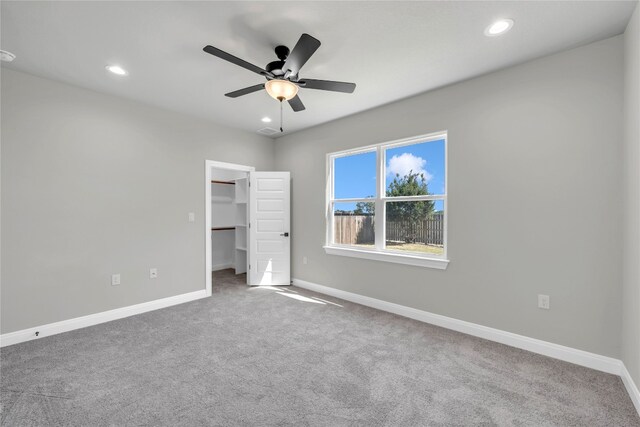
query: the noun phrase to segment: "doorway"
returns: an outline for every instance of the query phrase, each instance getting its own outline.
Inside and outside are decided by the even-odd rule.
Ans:
[[[225,270],[226,274],[246,275],[246,284],[254,286],[259,285],[290,285],[290,172],[256,172],[253,166],[235,164],[206,160],[205,165],[205,230],[206,242],[205,255],[206,291],[208,296],[212,295],[213,272]]]
[[[205,164],[206,172],[205,194],[206,278],[206,292],[209,297],[212,293],[213,272],[232,268],[237,275],[247,273],[247,283],[249,283],[248,222],[248,196],[249,174],[256,169],[251,166],[212,161],[207,160]]]

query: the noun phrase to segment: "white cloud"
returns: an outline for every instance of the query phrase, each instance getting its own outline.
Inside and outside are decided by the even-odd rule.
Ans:
[[[388,162],[386,170],[388,175],[394,176],[398,173],[400,177],[406,176],[411,170],[414,173],[423,174],[428,183],[433,177],[425,168],[427,161],[422,158],[409,153],[403,153],[400,155],[394,155]]]

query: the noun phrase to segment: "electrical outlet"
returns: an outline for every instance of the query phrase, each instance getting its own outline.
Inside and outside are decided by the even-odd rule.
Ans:
[[[154,279],[158,277],[158,269],[156,268],[151,268],[149,272],[149,275],[150,279]]]
[[[305,264],[305,266],[308,262],[308,260],[306,256],[304,256],[303,259],[303,264]]]
[[[191,222],[195,222],[195,213],[193,212],[189,212],[188,215],[188,221]]]
[[[544,295],[540,294],[539,296],[538,294],[538,307],[542,309],[550,309],[550,298],[548,295]]]
[[[121,283],[121,278],[120,274],[113,274],[111,277],[111,285],[113,286],[120,285]]]

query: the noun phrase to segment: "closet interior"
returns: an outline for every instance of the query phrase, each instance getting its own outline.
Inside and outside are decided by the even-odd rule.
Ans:
[[[211,211],[212,271],[227,269],[235,269],[236,274],[247,273],[248,257],[247,251],[248,243],[248,172],[213,168],[211,183]]]

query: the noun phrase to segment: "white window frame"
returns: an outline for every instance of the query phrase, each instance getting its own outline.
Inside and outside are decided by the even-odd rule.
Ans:
[[[327,154],[326,159],[326,236],[324,248],[327,254],[367,259],[440,269],[446,269],[449,262],[447,255],[448,247],[448,188],[448,150],[447,131],[433,133],[356,148]],[[444,140],[445,147],[444,172],[444,193],[436,195],[393,197],[386,197],[386,167],[385,150],[394,148],[439,140]],[[442,255],[426,254],[385,249],[385,211],[387,202],[416,201],[425,201],[428,200],[442,200],[444,205],[443,224],[443,241],[444,251]],[[332,243],[334,234],[334,216],[332,207],[334,203],[349,203],[362,202],[375,202],[375,217],[384,219],[375,221],[375,244],[373,249],[369,249],[350,245],[344,245]],[[338,199],[334,198],[334,167],[335,159],[369,152],[376,152],[376,193],[375,198],[360,198]]]

